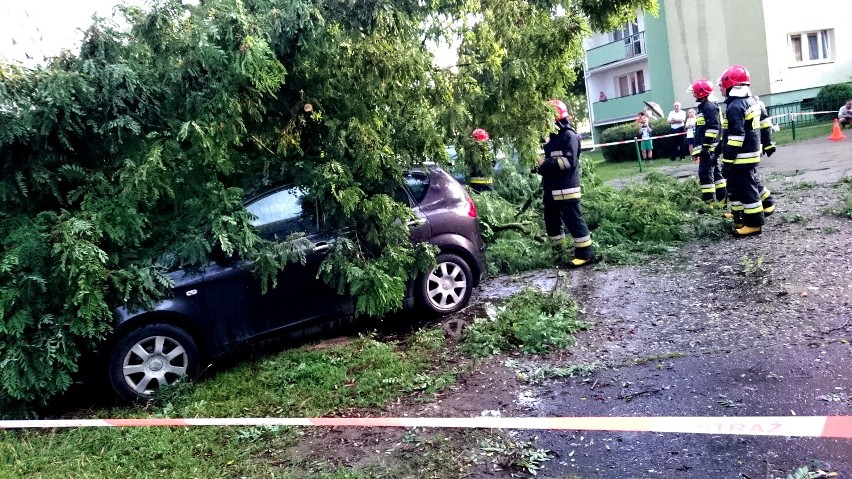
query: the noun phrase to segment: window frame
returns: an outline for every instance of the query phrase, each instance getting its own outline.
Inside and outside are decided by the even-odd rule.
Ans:
[[[834,28],[823,28],[825,29],[805,30],[793,32],[787,34],[787,42],[789,53],[790,68],[814,65],[818,64],[831,63],[835,61],[834,34]],[[815,34],[817,42],[816,47],[818,59],[810,59],[810,45],[809,36]],[[798,52],[796,45],[798,42]],[[825,56],[821,55],[825,52]],[[801,56],[801,60],[797,58]]]
[[[645,79],[644,70],[640,69],[640,70],[631,71],[625,74],[614,77],[615,87],[616,91],[619,93],[620,97],[630,96],[645,93],[647,90],[645,83]],[[628,95],[622,95],[621,83],[621,79],[625,79],[627,83]]]

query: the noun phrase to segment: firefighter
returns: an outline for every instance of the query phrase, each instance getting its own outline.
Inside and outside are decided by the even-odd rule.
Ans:
[[[491,149],[490,141],[490,137],[486,130],[477,127],[471,134],[474,143],[467,149],[466,160],[469,171],[469,184],[471,189],[478,193],[486,191],[493,191],[493,179],[492,174],[495,163],[494,155]]]
[[[541,175],[544,198],[544,214],[546,231],[552,242],[557,258],[560,258],[565,246],[565,236],[562,224],[572,236],[574,245],[573,258],[566,264],[570,268],[576,268],[592,263],[596,260],[589,231],[582,214],[580,202],[581,195],[580,180],[580,140],[571,123],[571,117],[565,104],[559,100],[548,101],[556,110],[555,122],[557,129],[557,133],[551,133],[544,147],[544,158],[538,160],[537,172]]]
[[[735,227],[735,235],[741,237],[760,234],[765,221],[764,217],[759,184],[756,177],[756,167],[760,160],[761,153],[760,134],[760,108],[752,97],[750,90],[750,74],[743,66],[735,65],[728,68],[721,76],[719,84],[725,97],[727,126],[722,136],[722,163],[727,172],[728,190]]]
[[[714,153],[719,138],[720,128],[720,109],[717,103],[710,99],[713,88],[713,83],[705,79],[698,79],[692,83],[690,90],[698,103],[695,124],[695,146],[691,155],[699,161],[699,177],[702,200],[709,205],[723,207],[727,199],[727,183],[721,172],[718,162],[718,158]]]

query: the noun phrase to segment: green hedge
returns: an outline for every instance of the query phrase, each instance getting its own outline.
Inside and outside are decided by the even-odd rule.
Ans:
[[[639,124],[632,120],[631,122],[612,127],[604,130],[601,136],[601,142],[606,143],[633,139],[639,137]],[[609,162],[630,161],[637,161],[636,148],[632,142],[628,144],[603,147],[602,150],[604,159]],[[669,158],[670,153],[673,149],[676,141],[685,142],[684,136],[653,139],[653,158]],[[654,136],[671,133],[671,128],[666,119],[655,119],[651,123]]]
[[[830,84],[823,87],[814,99],[814,111],[831,111],[834,113],[828,114],[816,115],[818,121],[830,121],[837,117],[837,112],[848,100],[852,99],[852,84],[848,83],[841,83],[837,84]]]

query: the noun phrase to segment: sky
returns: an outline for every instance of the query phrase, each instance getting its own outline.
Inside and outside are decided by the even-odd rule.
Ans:
[[[0,58],[9,61],[19,61],[29,66],[43,60],[44,56],[53,56],[65,48],[76,52],[83,37],[83,30],[91,24],[91,18],[94,13],[111,18],[113,7],[122,0],[0,0]],[[142,0],[127,0],[131,4],[143,4]]]
[[[0,0],[0,59],[9,62],[16,61],[30,67],[42,62],[45,57],[54,56],[65,48],[76,53],[83,38],[83,30],[91,24],[92,14],[110,18],[113,13],[113,6],[123,1],[121,0]],[[444,46],[432,48],[435,55],[435,64],[442,67],[454,65],[456,61],[455,47]],[[128,4],[143,5],[145,0],[123,0]]]

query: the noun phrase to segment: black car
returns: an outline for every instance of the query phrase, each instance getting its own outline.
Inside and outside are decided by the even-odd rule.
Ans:
[[[304,233],[305,264],[291,263],[279,274],[277,286],[263,294],[249,261],[212,261],[198,272],[176,271],[173,275],[174,282],[173,295],[161,301],[152,310],[134,311],[118,308],[115,328],[108,346],[107,368],[111,385],[121,397],[132,400],[148,398],[161,387],[174,383],[184,376],[195,374],[203,362],[271,338],[303,331],[333,317],[351,314],[351,298],[340,295],[317,277],[319,265],[334,243],[336,235],[319,229],[315,215],[304,214],[304,193],[297,187],[282,187],[253,198],[246,203],[246,208],[255,218],[253,223],[262,238],[284,238],[295,232]],[[435,165],[406,174],[398,199],[408,202],[417,218],[409,223],[412,242],[428,241],[440,249],[436,267],[427,274],[422,274],[409,285],[405,307],[418,306],[436,314],[450,314],[464,307],[485,271],[483,254],[484,244],[480,236],[475,205],[465,189],[445,171]]]

